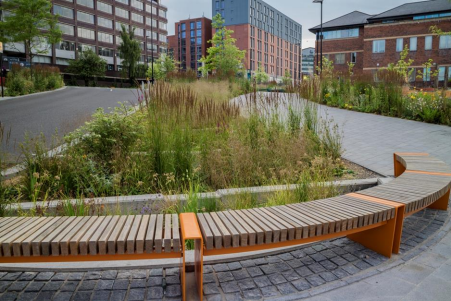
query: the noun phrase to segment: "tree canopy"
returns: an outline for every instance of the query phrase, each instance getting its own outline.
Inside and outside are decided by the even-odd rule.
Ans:
[[[130,81],[132,83],[136,77],[137,71],[137,65],[139,61],[141,54],[141,50],[139,41],[135,37],[135,28],[127,29],[122,23],[122,29],[120,35],[122,40],[118,48],[122,62],[123,70],[127,70]]]
[[[67,71],[76,75],[85,81],[85,85],[88,86],[89,80],[95,77],[100,76],[104,76],[105,74],[107,64],[106,61],[99,57],[93,50],[89,48],[83,51],[79,52],[79,57],[75,60],[71,60],[68,67]]]
[[[15,47],[14,43],[23,43],[25,47],[25,52],[31,63],[34,56],[48,53],[50,45],[57,43],[61,40],[62,34],[61,30],[57,27],[58,16],[52,15],[51,11],[52,7],[51,1],[47,0],[5,0],[1,3],[4,17],[2,22],[0,22],[0,39],[4,44],[8,43],[13,47]]]
[[[164,53],[162,53],[160,57],[155,61],[153,65],[154,67],[154,78],[157,80],[162,80],[166,79],[167,75],[170,73],[175,71],[178,64],[178,62],[171,56]],[[152,65],[150,65],[146,75],[151,78],[152,72]]]
[[[207,50],[208,54],[207,57],[204,57],[199,61],[205,64],[200,69],[204,74],[207,72],[214,71],[223,76],[229,76],[234,75],[243,69],[243,61],[245,57],[246,50],[239,50],[236,44],[236,39],[232,38],[233,31],[227,29],[224,25],[225,21],[219,13],[213,19],[213,27],[216,31],[212,39],[209,42],[213,45]]]
[[[262,65],[260,64],[259,63],[259,67],[254,76],[255,81],[259,84],[268,82],[269,80],[269,76],[265,71]]]

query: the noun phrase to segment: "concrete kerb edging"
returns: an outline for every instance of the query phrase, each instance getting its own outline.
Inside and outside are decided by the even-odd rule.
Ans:
[[[0,98],[0,103],[1,101],[14,100],[27,97],[30,96],[34,96],[39,95],[52,93],[56,92],[61,91],[67,88],[67,86],[64,86],[64,87],[54,90],[41,92],[24,95],[16,96],[9,96],[2,98]]]
[[[137,205],[141,204],[146,205],[150,203],[154,203],[166,201],[175,202],[179,201],[184,202],[190,198],[187,194],[172,195],[154,194],[147,195],[123,196],[83,199],[84,201],[96,204],[109,205],[128,205],[132,204]],[[251,187],[228,189],[221,189],[214,192],[204,193],[198,193],[197,197],[199,200],[214,199],[225,201],[238,195],[249,194],[260,196],[267,194],[271,194],[283,191],[293,191],[299,186],[295,184],[289,185],[266,186],[260,187]],[[348,192],[352,192],[361,190],[376,186],[379,182],[378,178],[366,179],[348,180],[320,183],[319,186],[337,186],[341,191]],[[57,200],[45,202],[31,202],[10,204],[8,209],[14,211],[19,209],[27,211],[33,209],[37,206],[53,209],[63,202],[70,202],[75,205],[81,199],[73,199],[69,200]]]

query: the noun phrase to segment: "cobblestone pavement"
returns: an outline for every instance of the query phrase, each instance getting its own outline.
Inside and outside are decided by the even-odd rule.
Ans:
[[[208,265],[204,266],[204,293],[207,301],[258,300],[263,299],[296,297],[296,299],[307,297],[335,288],[353,283],[371,275],[383,272],[390,263],[388,259],[345,238],[340,238],[309,245],[288,253],[224,264]],[[0,272],[0,301],[15,300],[91,301],[154,300],[181,300],[180,274],[178,268],[165,269],[76,272],[69,273],[61,272]],[[401,249],[401,255],[404,260],[409,260],[421,244],[439,230],[448,216],[447,212],[426,209],[410,217],[405,220]]]

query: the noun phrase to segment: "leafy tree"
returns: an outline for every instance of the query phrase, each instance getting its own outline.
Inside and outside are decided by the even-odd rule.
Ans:
[[[287,86],[292,84],[292,80],[291,75],[288,69],[286,69],[285,72],[285,74],[283,78],[282,79],[283,84]]]
[[[321,68],[322,67],[318,66],[316,68],[321,77],[326,78],[332,77],[334,69],[334,65],[333,60],[329,60],[327,57],[323,57],[322,59],[323,63],[322,64],[323,66],[321,74]]]
[[[158,80],[162,80],[166,79],[168,74],[175,71],[178,63],[173,57],[168,55],[164,53],[162,53],[160,57],[154,62],[154,78]],[[150,65],[146,75],[151,78],[152,70],[152,65]]]
[[[106,71],[107,62],[101,58],[91,49],[87,49],[79,53],[79,57],[75,60],[70,60],[68,68],[68,72],[73,73],[80,77],[85,81],[85,85],[88,86],[89,84],[89,80],[94,77],[100,76],[104,76]]]
[[[54,44],[60,41],[62,36],[62,32],[57,26],[58,16],[52,15],[51,11],[52,5],[50,0],[5,0],[1,2],[4,18],[3,22],[0,22],[0,40],[4,43],[10,43],[11,47],[15,47],[14,43],[23,43],[25,47],[25,52],[27,57],[31,63],[36,55],[40,55],[48,53],[49,45]],[[31,77],[33,76],[31,67]]]
[[[425,73],[422,72],[424,71],[419,70],[417,75],[417,79],[421,79],[420,80],[428,77],[432,79],[433,78],[437,77],[439,74],[439,73],[438,69],[437,69],[433,71],[431,69],[434,63],[432,59],[429,59],[429,60],[422,64],[423,68],[425,69]]]
[[[405,83],[408,83],[409,79],[414,69],[409,67],[414,63],[414,59],[407,59],[407,58],[409,54],[409,48],[406,44],[405,47],[401,53],[400,54],[400,59],[396,64],[392,63],[388,64],[387,70],[391,71],[395,71],[399,73],[403,78]]]
[[[121,37],[122,43],[118,46],[118,50],[120,53],[120,57],[123,61],[122,62],[123,68],[128,71],[128,76],[131,84],[133,84],[134,80],[136,77],[137,65],[139,61],[141,54],[141,50],[139,41],[135,37],[135,28],[129,29],[128,32],[126,28],[122,23]]]
[[[218,73],[224,76],[236,75],[243,67],[243,62],[246,52],[238,49],[236,45],[236,39],[232,38],[233,31],[227,29],[224,25],[225,22],[219,13],[213,19],[213,27],[216,31],[212,40],[208,41],[213,45],[207,50],[208,54],[207,57],[203,57],[200,61],[205,65],[199,69],[204,74],[214,70]]]
[[[254,78],[258,84],[265,83],[269,81],[269,76],[265,71],[262,65],[260,64],[259,63],[259,67],[256,72],[254,76]]]

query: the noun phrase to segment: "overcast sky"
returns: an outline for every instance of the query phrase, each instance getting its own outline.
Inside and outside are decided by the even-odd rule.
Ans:
[[[319,24],[320,24],[320,5],[312,3],[312,0],[264,0],[269,4],[296,21],[300,23],[303,27],[303,48],[314,47],[315,36],[307,30]],[[356,10],[369,14],[377,14],[405,3],[410,2],[418,2],[410,0],[324,0],[324,22],[338,17]],[[168,7],[168,30],[170,35],[174,34],[174,23],[182,19],[195,18],[203,16],[211,18],[212,12],[212,0],[161,0],[162,4]],[[239,2],[244,0],[235,0]]]

